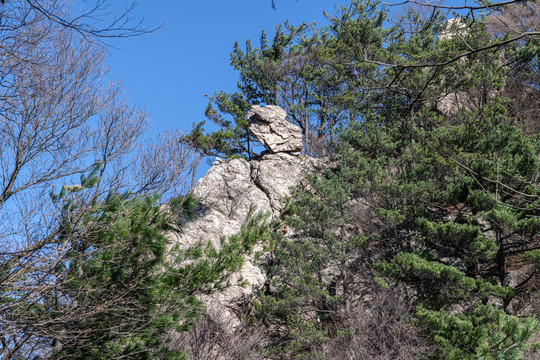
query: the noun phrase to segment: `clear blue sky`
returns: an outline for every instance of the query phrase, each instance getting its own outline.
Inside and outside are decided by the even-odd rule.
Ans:
[[[236,40],[243,45],[247,39],[253,39],[257,44],[262,30],[272,33],[275,26],[288,19],[294,25],[304,22],[315,22],[320,25],[326,24],[322,10],[334,13],[335,2],[331,0],[276,0],[276,11],[271,8],[271,0],[158,0],[154,1],[140,0],[134,16],[144,17],[145,25],[152,27],[163,23],[163,27],[153,35],[115,41],[110,44],[121,49],[112,49],[108,63],[111,71],[110,78],[124,81],[129,101],[146,107],[152,118],[152,130],[174,127],[189,131],[193,123],[203,120],[207,100],[204,95],[212,95],[216,90],[234,91],[238,77],[230,65],[229,55]],[[130,4],[129,0],[115,0],[119,4]]]
[[[276,10],[272,9],[271,0],[158,0],[154,1],[138,0],[138,5],[133,15],[140,18],[144,17],[144,25],[153,27],[163,24],[162,28],[151,35],[136,38],[116,40],[108,43],[116,47],[110,50],[109,67],[111,80],[122,80],[126,89],[126,95],[130,102],[145,107],[151,117],[151,133],[173,128],[189,132],[193,123],[204,120],[204,111],[208,101],[204,94],[212,95],[217,90],[235,91],[238,75],[230,65],[230,56],[235,40],[242,45],[251,38],[257,45],[262,29],[272,35],[276,26],[286,20],[295,25],[305,22],[326,25],[323,9],[334,15],[336,4],[344,4],[346,0],[276,0]],[[114,13],[122,12],[125,6],[131,4],[131,0],[114,0]],[[208,159],[199,166],[197,177],[204,175],[214,159]]]

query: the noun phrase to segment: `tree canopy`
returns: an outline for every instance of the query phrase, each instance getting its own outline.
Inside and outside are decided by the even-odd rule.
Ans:
[[[259,49],[247,42],[245,52],[235,45],[231,61],[240,74],[239,90],[248,102],[268,104],[277,103],[287,109],[290,121],[302,126],[309,145],[305,153],[321,156],[327,153],[336,164],[321,175],[312,175],[305,187],[296,190],[283,217],[296,235],[276,241],[275,262],[269,265],[270,291],[262,293],[256,319],[279,329],[271,333],[274,358],[362,358],[521,359],[533,334],[538,331],[538,304],[531,298],[538,287],[537,257],[539,246],[537,178],[539,172],[540,146],[537,129],[538,115],[530,116],[529,107],[536,105],[534,99],[517,109],[514,104],[527,94],[540,95],[538,72],[538,27],[536,3],[524,2],[505,6],[481,4],[460,15],[435,5],[405,7],[399,15],[391,14],[389,6],[379,2],[354,1],[330,17],[326,28],[280,26],[269,47],[263,34]],[[416,325],[406,338],[390,332],[387,339],[377,339],[381,347],[372,349],[361,333],[348,333],[351,325],[342,319],[358,315],[357,309],[378,309],[374,294],[382,292],[410,305],[409,318],[400,311],[381,322]],[[310,137],[319,131],[324,140],[319,151]],[[421,342],[420,338],[428,342],[428,347],[419,346],[416,353],[404,344]],[[372,335],[381,329],[374,324]],[[341,347],[351,349],[345,355]]]

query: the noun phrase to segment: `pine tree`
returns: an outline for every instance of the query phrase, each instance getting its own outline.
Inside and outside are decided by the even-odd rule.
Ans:
[[[512,316],[510,305],[527,281],[516,284],[510,281],[508,270],[516,256],[537,263],[539,224],[537,220],[539,206],[535,180],[540,170],[540,145],[538,136],[526,134],[507,110],[512,99],[497,96],[513,74],[500,61],[529,61],[530,69],[536,65],[536,56],[523,56],[536,48],[536,43],[527,41],[505,49],[494,46],[491,50],[462,56],[468,46],[487,48],[496,41],[485,29],[485,18],[462,18],[466,28],[461,37],[446,39],[440,35],[449,29],[444,14],[436,13],[426,20],[412,9],[395,27],[385,30],[386,9],[374,3],[355,2],[332,20],[333,31],[348,59],[341,69],[362,77],[367,86],[379,83],[354,104],[356,122],[343,132],[333,157],[339,164],[320,177],[312,177],[306,187],[295,193],[288,222],[296,234],[293,239],[276,242],[276,261],[270,270],[275,290],[263,296],[263,318],[269,321],[274,316],[285,321],[287,331],[282,351],[289,355],[307,356],[328,339],[333,328],[332,311],[351,298],[354,291],[346,280],[368,275],[373,279],[372,285],[415,293],[409,300],[415,306],[414,317],[425,338],[438,347],[434,359],[520,359],[530,338],[538,329],[537,319]],[[437,105],[451,95],[460,100],[449,111],[444,111]],[[365,264],[369,270],[359,273],[354,262]],[[357,225],[355,213],[363,214]]]
[[[192,133],[184,139],[196,145],[203,154],[228,157],[238,155],[249,158],[256,154],[257,142],[248,131],[246,114],[252,105],[277,105],[286,110],[289,116],[288,120],[301,128],[306,140],[306,153],[319,157],[326,155],[335,138],[337,131],[354,118],[353,105],[358,84],[350,77],[343,77],[344,66],[336,58],[342,58],[340,45],[329,28],[315,29],[312,25],[302,24],[296,27],[286,22],[276,27],[275,36],[270,41],[263,30],[261,36],[259,46],[254,46],[251,40],[247,41],[244,49],[236,42],[231,55],[231,64],[239,74],[238,91],[232,94],[220,92],[211,97],[206,112],[206,117],[220,128],[216,131],[205,133],[202,128],[205,123],[196,124]]]
[[[204,309],[198,296],[212,293],[222,288],[229,275],[242,267],[245,255],[253,251],[255,245],[269,240],[269,228],[264,215],[251,212],[238,235],[222,240],[219,250],[208,244],[186,247],[171,243],[170,234],[181,231],[183,223],[179,219],[192,219],[196,201],[192,196],[179,197],[160,205],[158,195],[141,197],[128,193],[112,193],[102,200],[95,200],[92,210],[79,208],[77,198],[91,191],[97,180],[96,172],[82,178],[81,186],[65,187],[57,194],[52,194],[53,198],[63,209],[62,230],[58,240],[65,245],[66,253],[54,268],[57,285],[51,293],[30,312],[45,313],[51,324],[47,334],[41,334],[45,341],[51,341],[52,353],[50,357],[56,359],[112,359],[128,357],[132,359],[184,359],[182,350],[172,350],[170,341],[172,333],[191,330]]]

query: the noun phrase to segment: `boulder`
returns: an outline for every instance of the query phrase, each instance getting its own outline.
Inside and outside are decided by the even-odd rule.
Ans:
[[[277,106],[271,105],[264,107],[255,105],[248,114],[249,128],[251,131],[264,146],[268,150],[273,153],[286,152],[300,152],[303,146],[302,137],[302,130],[297,126],[291,123],[286,120],[287,114],[283,109]]]

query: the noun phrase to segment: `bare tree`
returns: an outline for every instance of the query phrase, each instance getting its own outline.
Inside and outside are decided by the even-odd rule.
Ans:
[[[172,187],[177,189],[190,166],[191,152],[189,147],[176,145],[177,133],[165,134],[145,145],[139,139],[147,127],[147,113],[124,102],[121,84],[107,81],[105,64],[106,48],[96,37],[133,35],[141,32],[123,32],[126,18],[121,17],[102,29],[83,21],[90,19],[98,20],[105,1],[97,1],[92,11],[68,21],[70,2],[61,0],[8,0],[0,8],[0,159],[0,359],[35,358],[46,355],[58,344],[59,322],[74,321],[84,315],[80,313],[64,314],[63,321],[55,320],[46,312],[37,311],[52,301],[68,301],[57,294],[63,281],[54,270],[63,263],[74,245],[63,237],[65,209],[51,200],[50,191],[65,191],[71,203],[77,204],[72,220],[77,222],[95,209],[93,204],[111,193],[128,191],[138,195],[169,191]],[[82,176],[94,169],[99,169],[91,191],[80,192]]]
[[[137,5],[136,1],[129,4],[124,11],[118,14],[111,12],[110,8],[111,0],[105,0],[85,1],[79,4],[79,9],[77,13],[73,14],[66,2],[52,2],[48,0],[25,0],[24,2],[31,11],[38,13],[45,17],[48,21],[53,22],[76,32],[86,38],[102,39],[113,38],[126,38],[138,36],[154,32],[158,28],[149,28],[143,25],[143,19],[135,17],[133,13]],[[8,5],[11,3],[20,3],[20,0],[7,0]],[[2,0],[1,3],[5,4],[6,0]]]
[[[178,333],[173,336],[172,345],[175,348],[184,349],[191,360],[260,360],[264,359],[264,355],[263,351],[265,343],[264,333],[260,329],[252,328],[242,325],[232,328],[216,320],[216,316],[207,313],[202,316],[193,330],[183,333]]]
[[[412,360],[427,357],[433,352],[433,348],[421,337],[419,329],[414,327],[411,322],[410,309],[402,303],[398,295],[388,292],[375,293],[371,301],[365,304],[347,304],[335,314],[335,333],[329,342],[325,344],[320,359],[343,359],[404,360]]]

